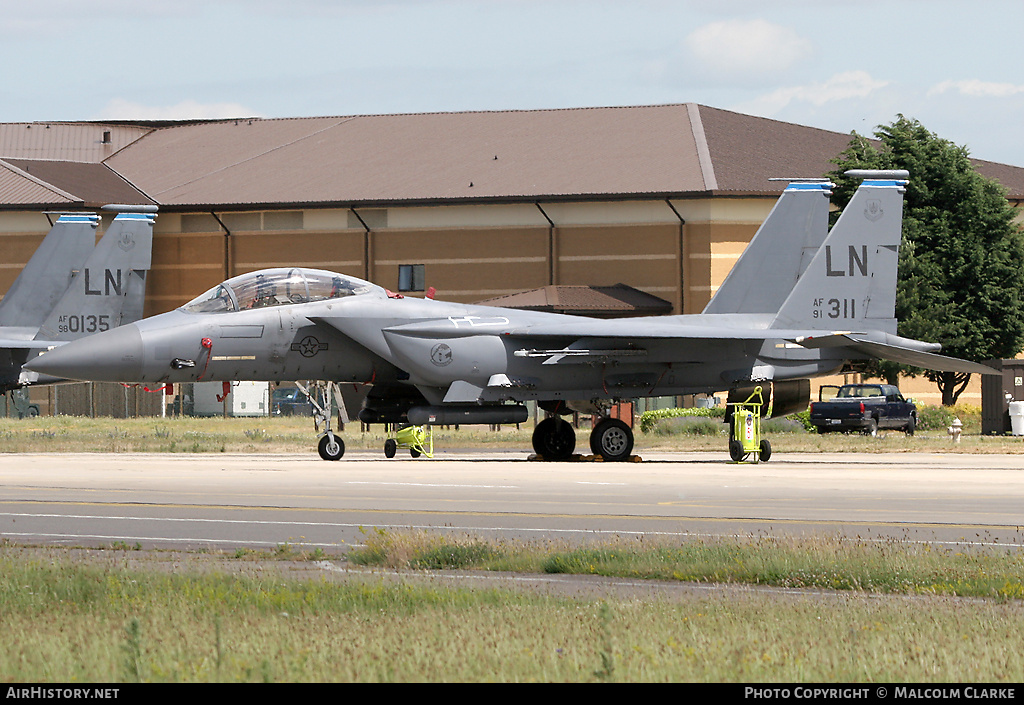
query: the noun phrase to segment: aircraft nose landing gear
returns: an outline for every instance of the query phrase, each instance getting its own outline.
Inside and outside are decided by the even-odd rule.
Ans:
[[[323,460],[336,461],[343,457],[345,450],[344,441],[334,433],[331,427],[331,401],[334,396],[341,403],[340,394],[335,394],[336,386],[333,382],[311,384],[307,387],[296,381],[296,386],[306,395],[312,406],[312,414],[315,428],[319,431],[320,426],[324,425],[324,431],[318,443],[318,453]]]
[[[321,438],[318,444],[318,451],[321,458],[325,460],[337,461],[344,455],[345,447],[343,440],[339,437],[334,435],[333,431],[328,430]]]

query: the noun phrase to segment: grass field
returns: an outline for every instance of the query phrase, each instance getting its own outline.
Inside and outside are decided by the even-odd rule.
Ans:
[[[1024,676],[1024,654],[1018,646],[1024,615],[1020,600],[958,598],[904,589],[886,595],[857,589],[835,592],[722,590],[658,599],[564,597],[522,590],[446,587],[409,577],[397,581],[370,573],[335,581],[330,574],[298,579],[270,556],[136,555],[140,552],[7,548],[0,549],[0,672],[10,682],[112,683],[157,682],[594,682],[907,683],[1020,682]],[[787,571],[800,575],[802,560],[789,555]],[[821,563],[804,547],[807,568]],[[890,576],[899,584],[904,559]],[[719,552],[728,561],[730,546]]]
[[[19,420],[0,418],[0,453],[35,452],[274,453],[315,453],[316,436],[310,419],[293,417],[231,418],[155,418],[121,419],[58,416]],[[796,423],[765,425],[764,436],[770,440],[775,452],[915,452],[1024,453],[1024,437],[980,435],[980,420],[976,410],[968,409],[959,412],[965,425],[961,443],[953,444],[944,428],[920,431],[911,438],[898,431],[882,432],[876,439],[853,434],[818,434],[805,432]],[[647,450],[708,451],[727,451],[726,425],[710,418],[688,426],[675,419],[663,421],[650,433],[636,432],[635,453]],[[433,441],[437,450],[502,448],[532,453],[531,438],[533,426],[531,421],[518,428],[506,425],[495,431],[485,427],[435,428]],[[382,449],[386,436],[379,425],[364,433],[358,424],[350,424],[341,434],[348,449]],[[577,430],[577,452],[589,453],[588,427]]]

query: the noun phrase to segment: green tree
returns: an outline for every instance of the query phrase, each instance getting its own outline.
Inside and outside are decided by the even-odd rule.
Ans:
[[[1016,214],[1001,185],[976,173],[967,150],[928,131],[917,121],[900,115],[894,123],[876,128],[877,144],[854,132],[849,147],[834,160],[839,168],[829,175],[836,184],[833,201],[840,209],[847,205],[860,181],[842,176],[847,169],[906,169],[910,174],[905,196],[896,308],[900,336],[941,343],[945,355],[976,361],[1016,356],[1024,344],[1024,231],[1013,222]],[[951,372],[923,371],[924,375],[939,386],[944,406],[955,404],[971,375]],[[891,380],[898,369],[912,375],[921,371],[881,362],[869,372]]]

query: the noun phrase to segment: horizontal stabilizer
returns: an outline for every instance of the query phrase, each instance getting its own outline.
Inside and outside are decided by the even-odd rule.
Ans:
[[[979,363],[941,355],[877,343],[863,341],[854,343],[850,348],[883,359],[895,362],[938,371],[988,375],[1002,375],[1000,371]]]
[[[941,349],[941,345],[887,335],[887,337],[905,343],[900,345],[872,340],[850,333],[835,333],[816,337],[796,338],[795,342],[806,348],[843,348],[865,354],[871,357],[932,370],[952,372],[980,374],[1003,374],[999,371],[982,364],[941,355],[929,351]]]

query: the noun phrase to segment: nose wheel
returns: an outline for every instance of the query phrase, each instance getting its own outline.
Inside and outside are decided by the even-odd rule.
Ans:
[[[328,431],[320,440],[318,444],[318,451],[321,458],[325,460],[335,461],[339,460],[344,455],[345,447],[343,440],[339,437],[334,435],[332,431]]]

